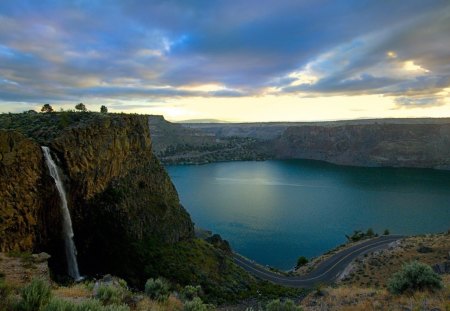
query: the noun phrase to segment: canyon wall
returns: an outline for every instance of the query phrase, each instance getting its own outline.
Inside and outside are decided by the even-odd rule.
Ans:
[[[177,193],[167,173],[153,154],[147,116],[82,113],[54,113],[34,115],[3,115],[2,125],[8,125],[7,130],[0,131],[0,194],[1,198],[0,229],[0,246],[2,251],[45,251],[50,253],[57,269],[64,270],[64,257],[62,245],[59,200],[53,181],[49,175],[39,146],[45,144],[50,148],[62,173],[72,216],[76,244],[79,255],[81,273],[114,273],[130,278],[137,278],[140,272],[133,268],[133,261],[139,261],[145,251],[145,244],[150,242],[168,244],[193,238],[194,232],[190,216],[180,204]],[[39,129],[30,130],[31,126]]]
[[[450,169],[450,123],[436,124],[403,124],[376,123],[372,124],[355,124],[328,126],[309,125],[288,127],[281,137],[275,141],[273,151],[274,157],[284,159],[307,159],[320,160],[342,165],[365,166],[411,167],[424,168]]]

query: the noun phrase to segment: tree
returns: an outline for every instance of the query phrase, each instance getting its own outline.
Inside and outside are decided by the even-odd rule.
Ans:
[[[390,233],[388,229],[385,229],[383,233],[383,235],[389,235]]]
[[[433,290],[442,288],[442,279],[438,274],[434,272],[432,268],[426,264],[415,261],[404,265],[400,271],[394,274],[388,283],[388,290],[392,293],[396,294],[400,294],[406,291],[410,291],[413,292],[417,290],[423,290],[428,289]]]
[[[102,105],[100,109],[100,112],[103,113],[108,113],[108,108],[106,106]]]
[[[48,113],[52,112],[54,111],[51,105],[49,104],[44,104],[41,109],[41,112]]]
[[[297,259],[297,263],[296,268],[298,268],[302,266],[303,266],[309,262],[309,261],[305,256],[301,256]]]
[[[372,228],[369,228],[366,233],[366,236],[369,237],[373,237],[375,234]]]
[[[76,110],[83,111],[83,112],[87,111],[86,106],[82,103],[80,103],[76,105],[75,108]]]

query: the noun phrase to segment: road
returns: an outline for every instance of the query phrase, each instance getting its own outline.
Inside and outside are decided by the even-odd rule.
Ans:
[[[261,279],[266,280],[281,285],[290,287],[305,288],[312,287],[316,284],[334,282],[351,262],[359,256],[364,254],[382,249],[388,248],[389,244],[405,237],[398,235],[388,235],[368,240],[343,250],[335,254],[318,265],[316,269],[307,274],[299,276],[285,276],[268,270],[256,263],[235,253],[233,258],[235,263],[250,273]]]

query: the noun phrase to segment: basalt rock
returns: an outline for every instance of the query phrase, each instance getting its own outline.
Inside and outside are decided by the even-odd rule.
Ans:
[[[169,244],[192,238],[194,234],[193,225],[188,214],[180,204],[177,193],[167,173],[153,154],[147,116],[85,113],[54,113],[33,115],[3,115],[2,125],[10,130],[0,131],[0,195],[1,199],[0,220],[0,251],[46,251],[52,255],[50,265],[62,271],[64,257],[61,236],[61,226],[58,197],[53,181],[49,175],[39,146],[45,144],[50,148],[60,168],[68,198],[79,258],[81,273],[112,273],[125,277],[137,277],[140,272],[130,261],[142,258],[147,241]]]
[[[309,125],[288,127],[281,137],[274,144],[274,153],[277,158],[290,158],[320,160],[342,165],[367,166],[414,167],[444,169],[450,169],[450,123],[422,124],[401,124],[374,123],[370,124],[332,125]]]

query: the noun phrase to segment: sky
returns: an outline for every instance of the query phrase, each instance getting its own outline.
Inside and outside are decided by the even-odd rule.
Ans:
[[[31,109],[39,111],[42,104],[49,103],[57,110],[74,108],[75,104],[83,102],[89,110],[98,111],[101,105],[106,105],[111,112],[162,114],[169,120],[212,119],[227,121],[309,121],[397,117],[450,117],[450,0],[244,0],[163,0],[159,1],[119,0],[76,0],[72,1],[32,0],[1,0],[0,5],[0,112],[20,112]]]

